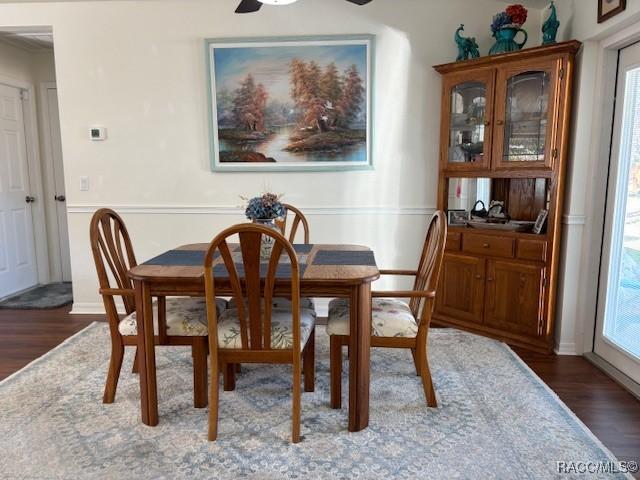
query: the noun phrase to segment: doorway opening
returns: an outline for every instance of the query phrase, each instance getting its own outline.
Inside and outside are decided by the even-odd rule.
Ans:
[[[53,33],[50,27],[0,27],[0,308],[50,308],[71,303],[71,272],[67,220],[67,213],[55,67]]]
[[[626,383],[636,383],[635,391],[639,391],[640,381],[640,42],[619,50],[618,59],[616,96],[607,191],[605,220],[597,315],[593,351],[627,379]]]

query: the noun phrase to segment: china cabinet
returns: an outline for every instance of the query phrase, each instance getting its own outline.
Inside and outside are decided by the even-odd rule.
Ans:
[[[441,144],[438,207],[444,211],[459,210],[471,211],[479,201],[488,208],[491,202],[499,201],[508,215],[499,222],[475,217],[469,222],[450,224],[439,292],[434,317],[435,324],[453,326],[500,339],[512,344],[543,352],[552,351],[554,339],[554,324],[563,198],[570,120],[574,58],[581,44],[577,40],[433,67],[442,75]],[[539,234],[533,226],[542,210],[548,212]]]

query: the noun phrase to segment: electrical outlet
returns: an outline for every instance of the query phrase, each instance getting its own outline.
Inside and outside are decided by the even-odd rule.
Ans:
[[[80,179],[80,191],[89,191],[89,177],[87,176],[81,176]]]

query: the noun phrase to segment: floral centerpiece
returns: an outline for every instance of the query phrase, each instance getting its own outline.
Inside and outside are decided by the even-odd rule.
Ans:
[[[496,38],[496,42],[489,52],[490,55],[519,50],[524,46],[528,38],[527,32],[521,28],[527,20],[528,11],[525,7],[519,4],[507,6],[506,10],[495,15],[492,22],[491,27],[492,34]],[[518,32],[524,33],[524,40],[520,43],[516,42],[514,39]]]
[[[275,220],[286,216],[286,208],[280,200],[282,195],[267,192],[259,196],[248,199],[242,197],[246,202],[245,214],[247,218],[255,223],[272,229],[282,233]],[[274,243],[274,238],[266,235],[262,235],[260,256],[262,261],[269,261]]]
[[[246,217],[254,222],[267,221],[272,221],[285,215],[286,211],[285,207],[280,201],[281,195],[267,192],[260,196],[249,199],[245,199],[247,202],[245,213]]]

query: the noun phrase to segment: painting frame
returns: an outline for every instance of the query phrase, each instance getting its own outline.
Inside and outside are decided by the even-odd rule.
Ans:
[[[370,170],[374,168],[373,155],[374,83],[375,34],[354,34],[352,35],[325,35],[223,38],[208,38],[204,40],[205,47],[209,127],[208,131],[209,135],[210,164],[212,172],[322,172],[364,170]],[[221,48],[309,46],[338,45],[361,45],[366,47],[366,79],[364,83],[364,100],[366,121],[364,146],[366,154],[366,161],[358,162],[335,161],[325,162],[312,161],[295,163],[279,162],[270,163],[264,162],[220,162],[220,142],[219,135],[215,51]]]
[[[598,4],[597,21],[600,24],[617,15],[622,12],[626,9],[626,0],[617,0],[617,5],[605,13],[604,10],[604,0],[598,0]]]

